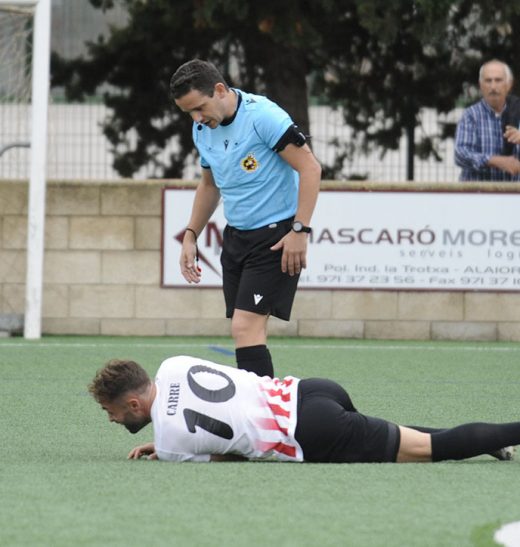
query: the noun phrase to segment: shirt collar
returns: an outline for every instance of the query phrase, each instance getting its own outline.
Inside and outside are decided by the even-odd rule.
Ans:
[[[507,108],[507,101],[504,106],[504,107],[500,113],[496,113],[494,109],[493,109],[482,97],[481,102],[483,106],[489,114],[493,116],[498,118],[499,117],[504,113]]]
[[[242,101],[242,97],[240,92],[237,90],[232,88],[232,90],[237,96],[237,103],[236,108],[234,114],[230,117],[223,120],[220,125],[225,126],[227,126],[231,124],[234,120],[237,114],[240,107]]]

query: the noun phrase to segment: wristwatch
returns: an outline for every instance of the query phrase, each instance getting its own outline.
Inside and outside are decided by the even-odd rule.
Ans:
[[[292,224],[292,230],[298,233],[304,232],[305,233],[311,233],[312,231],[311,227],[305,226],[304,226],[302,222],[298,221],[294,221]]]

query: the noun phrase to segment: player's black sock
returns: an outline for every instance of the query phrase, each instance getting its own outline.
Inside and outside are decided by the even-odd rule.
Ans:
[[[465,459],[495,451],[507,446],[520,444],[520,422],[502,424],[472,423],[459,426],[451,429],[443,430],[431,434],[432,448],[432,461],[453,460]]]
[[[425,433],[430,433],[428,434],[436,433],[447,430],[449,428],[435,428],[420,426],[406,426],[406,427]],[[488,454],[495,458],[500,460],[511,459],[511,456],[505,457],[505,456],[501,449],[495,450],[489,452]],[[500,447],[503,448],[505,447]]]
[[[235,350],[237,364],[238,368],[253,372],[259,376],[268,376],[272,378],[274,374],[273,366],[270,353],[266,345],[258,345],[239,348]]]

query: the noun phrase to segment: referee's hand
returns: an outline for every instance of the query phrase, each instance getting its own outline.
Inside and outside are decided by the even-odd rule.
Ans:
[[[196,260],[196,247],[195,243],[184,241],[182,246],[180,260],[180,265],[181,273],[188,283],[199,283],[201,279],[201,271]]]
[[[307,238],[307,233],[297,233],[291,230],[277,243],[271,247],[272,252],[282,249],[281,269],[283,273],[288,273],[292,276],[300,273],[302,269],[306,268]]]

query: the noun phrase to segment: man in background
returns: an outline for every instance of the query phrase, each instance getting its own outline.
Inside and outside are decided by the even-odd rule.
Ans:
[[[515,97],[509,95],[513,84],[513,75],[509,66],[498,60],[492,60],[481,66],[479,74],[479,82],[482,98],[479,102],[466,109],[457,127],[455,143],[455,163],[462,168],[460,181],[520,181],[520,146],[520,136],[519,127],[520,119]]]

